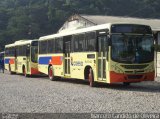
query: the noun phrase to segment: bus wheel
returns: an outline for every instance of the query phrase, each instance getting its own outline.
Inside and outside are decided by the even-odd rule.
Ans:
[[[27,77],[29,76],[27,75],[25,67],[23,67],[23,74],[26,78]]]
[[[49,68],[48,75],[50,80],[52,81],[56,80],[55,79],[53,71],[53,67],[51,65]]]
[[[13,74],[12,70],[11,72],[11,67],[9,63],[9,70],[10,74]]]
[[[125,86],[129,86],[131,84],[128,82],[123,82],[124,87]]]
[[[89,83],[90,87],[94,87],[95,85],[93,73],[93,71],[90,67],[89,73],[89,77],[88,75],[89,79]]]

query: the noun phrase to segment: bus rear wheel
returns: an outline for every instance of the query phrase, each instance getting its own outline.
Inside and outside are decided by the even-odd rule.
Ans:
[[[53,67],[51,65],[49,68],[48,75],[50,80],[52,81],[56,80],[55,79],[53,71]]]
[[[9,71],[12,76],[13,72],[11,71],[11,67],[9,63]]]
[[[95,85],[93,73],[93,71],[90,67],[88,78],[89,78],[89,83],[90,87],[94,87]]]
[[[26,71],[26,69],[27,68],[23,67],[23,75],[26,77],[28,77],[28,75]]]

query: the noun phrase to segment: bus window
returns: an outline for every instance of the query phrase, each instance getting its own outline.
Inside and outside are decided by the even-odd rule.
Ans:
[[[85,36],[84,34],[76,34],[78,35],[74,35],[73,38],[74,42],[73,40],[74,44],[74,52],[80,52],[84,51],[84,42],[85,38],[84,40]]]
[[[26,47],[28,46],[25,45],[23,46],[19,46],[15,49],[17,49],[17,55],[20,56],[26,56],[25,52],[26,54]],[[11,51],[15,54],[15,50]],[[14,56],[15,56],[15,55],[14,54]]]
[[[95,51],[96,49],[96,36],[95,32],[89,32],[91,33],[86,33],[86,43],[85,41],[86,47],[86,51]]]
[[[48,53],[54,53],[55,51],[55,40],[53,39],[49,40],[48,41]]]
[[[15,48],[13,47],[9,48],[6,48],[5,51],[5,56],[14,56],[15,54]]]
[[[40,41],[39,44],[39,54],[47,54],[47,50],[48,44],[47,40],[45,41]]]
[[[63,39],[61,38],[56,38],[55,41],[55,52],[58,53],[63,53]]]

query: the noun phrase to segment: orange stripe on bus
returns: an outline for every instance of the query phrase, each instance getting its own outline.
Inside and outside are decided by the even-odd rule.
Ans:
[[[56,65],[62,65],[63,58],[62,60],[62,58],[64,57],[60,56],[53,56],[50,62],[49,63],[49,64]]]
[[[9,64],[15,64],[15,60],[14,59],[10,59]]]

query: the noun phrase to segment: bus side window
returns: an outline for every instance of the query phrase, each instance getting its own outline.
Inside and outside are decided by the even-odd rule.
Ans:
[[[48,40],[48,53],[54,53],[55,51],[55,46],[54,39],[50,39],[52,40]]]
[[[78,44],[78,51],[80,52],[84,51],[84,36],[86,35],[82,34],[79,34],[78,41],[79,41]]]
[[[85,41],[86,39],[85,46],[85,50],[88,51],[95,51],[96,49],[96,33],[94,32],[88,32],[90,33],[86,33],[86,37]]]
[[[44,41],[40,41],[39,44],[39,54],[47,54],[48,50],[47,52],[48,48],[48,41],[46,40]]]
[[[73,40],[74,46],[73,44],[74,49],[73,47],[74,50],[72,51],[77,52],[78,50],[78,40],[76,39],[78,39],[77,35],[75,35],[73,36]]]
[[[84,50],[84,45],[85,35],[83,34],[77,34],[73,36],[73,40],[74,46],[73,44],[74,48],[74,52],[83,52]]]
[[[63,38],[62,37],[60,38],[56,38],[55,41],[55,52],[58,53],[63,53]]]

